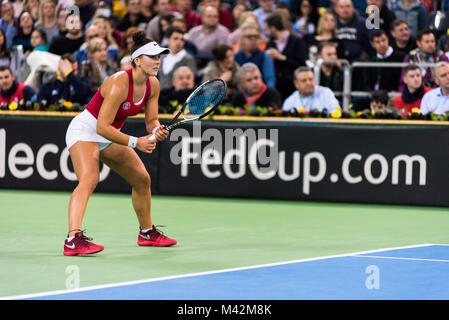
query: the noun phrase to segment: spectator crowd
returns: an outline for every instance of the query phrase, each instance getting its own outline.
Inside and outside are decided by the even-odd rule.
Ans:
[[[420,109],[421,113],[444,114],[449,111],[449,0],[93,0],[2,0],[0,9],[0,105],[23,102],[53,104],[69,102],[84,105],[89,102],[104,80],[119,70],[125,70],[131,67],[130,49],[133,44],[133,33],[143,29],[149,38],[170,49],[170,54],[162,55],[158,77],[160,84],[160,112],[172,112],[174,107],[183,102],[199,83],[214,78],[222,78],[228,85],[227,95],[222,103],[241,108],[265,107],[286,112],[300,109],[333,112],[342,105],[345,74],[342,59],[350,62],[372,62],[374,67],[358,67],[351,70],[351,90],[363,93],[351,97],[351,105],[357,110],[383,111],[389,108],[409,111]],[[25,68],[18,69],[21,64],[14,48],[22,47]],[[388,63],[408,62],[404,67],[389,67]],[[16,80],[20,72],[24,81]]]

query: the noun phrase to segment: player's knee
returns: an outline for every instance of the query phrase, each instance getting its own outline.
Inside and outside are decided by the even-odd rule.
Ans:
[[[80,178],[78,186],[91,192],[93,192],[97,186],[99,179],[99,175],[92,174],[90,175],[86,175]]]
[[[134,187],[138,188],[139,189],[146,189],[150,188],[151,184],[151,179],[149,174],[147,174],[149,173],[145,171],[140,173],[139,174]]]

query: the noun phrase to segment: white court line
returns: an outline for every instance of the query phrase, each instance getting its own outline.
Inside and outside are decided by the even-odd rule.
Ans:
[[[425,259],[415,258],[397,257],[379,256],[355,255],[352,257],[363,258],[372,258],[387,259],[406,260],[420,261],[439,262],[449,262],[449,260],[433,259]]]
[[[147,279],[110,284],[93,286],[75,289],[70,289],[53,291],[31,294],[1,297],[0,300],[16,300],[21,299],[36,298],[45,296],[58,295],[88,291],[123,286],[132,285],[167,280],[207,275],[237,271],[254,269],[256,268],[269,267],[304,262],[352,256],[357,255],[393,250],[406,249],[436,245],[440,244],[419,244],[421,245],[416,245],[397,247],[377,249],[373,250],[326,256],[288,261],[250,266],[225,269],[194,273],[178,275]]]

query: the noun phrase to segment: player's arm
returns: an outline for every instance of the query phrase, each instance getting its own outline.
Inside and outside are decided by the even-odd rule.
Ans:
[[[103,84],[101,88],[101,93],[104,98],[102,105],[100,109],[97,121],[97,133],[109,140],[115,143],[128,146],[133,144],[131,142],[135,141],[136,138],[126,134],[115,128],[112,124],[120,106],[123,101],[126,100],[128,92],[128,81],[125,73],[118,73],[107,79]],[[137,139],[134,146],[144,152],[151,153],[155,147],[155,142],[151,143],[146,136]]]
[[[165,127],[161,125],[158,119],[158,105],[160,90],[160,85],[158,79],[154,77],[150,77],[151,94],[146,103],[145,108],[145,121],[147,132],[150,134],[155,134],[157,141],[161,141],[165,140],[168,136],[168,131],[163,128]]]

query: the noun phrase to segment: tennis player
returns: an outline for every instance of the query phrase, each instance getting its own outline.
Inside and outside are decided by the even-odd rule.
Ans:
[[[116,73],[105,80],[83,112],[76,116],[69,125],[66,135],[66,142],[79,183],[72,193],[68,208],[69,232],[64,244],[63,255],[92,254],[103,250],[104,246],[92,243],[92,238],[86,237],[81,228],[88,200],[99,180],[99,161],[101,161],[124,178],[132,187],[132,202],[140,227],[137,243],[141,246],[170,246],[176,244],[177,240],[166,237],[153,225],[151,217],[151,200],[150,177],[144,165],[134,149],[147,153],[153,153],[157,142],[165,140],[168,136],[168,131],[158,122],[158,103],[160,87],[156,77],[160,64],[160,55],[170,53],[169,49],[160,47],[157,43],[147,39],[143,30],[133,34],[134,44],[131,57],[133,68]],[[121,132],[121,128],[126,118],[140,113],[144,108],[146,129],[150,135],[137,138]],[[147,139],[151,134],[155,134],[156,140]]]

